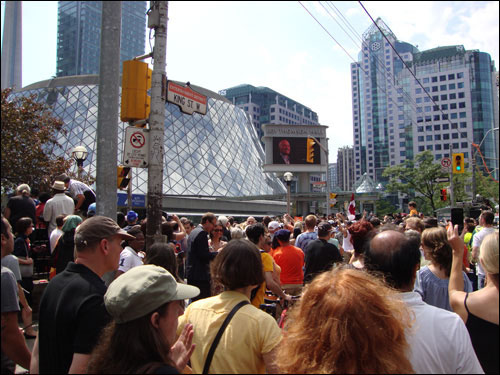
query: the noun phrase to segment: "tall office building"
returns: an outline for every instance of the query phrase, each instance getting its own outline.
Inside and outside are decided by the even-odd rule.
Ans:
[[[354,174],[354,167],[353,148],[349,146],[338,148],[337,159],[337,184],[339,188],[343,191],[350,191],[355,183]]]
[[[329,179],[330,187],[330,192],[332,192],[340,190],[340,189],[337,184],[337,163],[330,163],[328,166]]]
[[[15,86],[18,89],[22,88],[22,1],[7,1],[5,4],[4,25],[2,45],[1,68],[1,89]]]
[[[99,74],[102,1],[59,1],[58,6],[57,58],[56,73],[57,77],[77,75]],[[145,50],[146,20],[147,1],[122,1],[121,49],[120,54],[121,62],[143,54]]]
[[[319,125],[317,113],[304,105],[293,100],[277,92],[266,87],[256,87],[246,84],[245,84],[219,91],[220,94],[230,100],[233,104],[242,109],[249,115],[260,139],[262,139],[263,135],[262,124]]]
[[[399,40],[379,17],[376,22],[415,77],[409,71],[376,26],[372,25],[363,35],[363,40],[358,62],[351,64],[354,142],[354,163],[356,180],[366,173],[377,182],[383,182],[382,174],[385,168],[399,164],[426,150],[430,150],[437,162],[453,153],[463,152],[467,164],[471,159],[472,143],[479,144],[491,129],[498,127],[498,93],[494,85],[495,66],[489,54],[475,50],[467,50],[461,45],[439,47],[421,52],[413,45]],[[482,144],[481,151],[491,171],[498,167],[497,150],[494,137],[491,133]]]

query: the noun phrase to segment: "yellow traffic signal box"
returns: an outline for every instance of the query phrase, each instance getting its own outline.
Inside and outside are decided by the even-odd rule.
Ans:
[[[146,119],[149,117],[150,109],[150,101],[151,99],[147,92],[151,87],[152,70],[148,68],[148,64],[137,60],[123,61],[122,84],[121,111],[120,115],[121,121],[126,122]]]
[[[306,160],[309,163],[314,163],[314,159],[315,155],[314,154],[314,145],[317,143],[311,138],[307,138]]]
[[[117,188],[123,190],[127,188],[130,181],[130,179],[128,176],[130,171],[130,167],[118,166],[117,167]]]
[[[453,154],[452,155],[452,165],[453,171],[452,169],[453,174],[457,174],[464,173],[465,168],[464,167],[464,153],[455,153]]]

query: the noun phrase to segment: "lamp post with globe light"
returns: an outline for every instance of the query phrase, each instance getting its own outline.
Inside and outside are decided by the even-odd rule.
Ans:
[[[78,172],[77,173],[78,179],[80,179],[82,170],[83,170],[83,163],[86,159],[88,155],[88,153],[85,147],[83,146],[78,146],[73,149],[72,153],[72,157],[74,158],[77,163],[78,168]]]

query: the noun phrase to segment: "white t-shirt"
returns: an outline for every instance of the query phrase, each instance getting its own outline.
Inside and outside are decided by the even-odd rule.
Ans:
[[[343,237],[343,246],[344,251],[349,251],[354,250],[353,244],[352,244],[350,240],[351,240],[351,235],[349,231],[347,229],[347,237]]]
[[[492,233],[496,230],[492,227],[483,227],[480,231],[475,234],[474,233],[472,247],[480,247],[482,243],[482,242],[487,235]],[[478,265],[478,269],[477,273],[481,275],[485,275],[485,272],[483,268],[480,263],[479,261],[477,264]]]
[[[471,374],[476,373],[484,373],[475,353],[466,327],[462,319],[457,314],[425,303],[417,292],[399,293],[402,299],[414,314],[415,319],[412,326],[406,334],[410,353],[409,358],[415,373]]]
[[[128,271],[132,268],[143,264],[142,258],[130,247],[126,246],[122,251],[120,254],[120,257],[118,270],[124,272]]]

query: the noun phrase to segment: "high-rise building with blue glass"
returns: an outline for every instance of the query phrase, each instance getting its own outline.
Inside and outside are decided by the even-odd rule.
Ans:
[[[433,152],[436,162],[450,156],[450,149],[454,153],[464,153],[466,164],[479,155],[474,150],[471,143],[480,144],[482,140],[481,152],[491,172],[498,167],[498,153],[493,129],[498,127],[498,92],[494,82],[496,69],[489,54],[475,50],[467,50],[461,45],[439,47],[423,51],[408,43],[400,41],[380,18],[375,21],[390,42],[386,40],[377,26],[373,24],[364,34],[358,62],[351,65],[355,181],[365,173],[377,182],[384,182],[382,175],[385,168],[399,164],[426,150]],[[477,158],[477,163],[482,165],[482,161]]]
[[[77,75],[99,74],[100,46],[102,1],[59,1],[58,6],[57,58],[56,73],[57,77]],[[121,62],[143,54],[145,50],[146,20],[147,1],[122,1],[121,49],[120,54]]]

